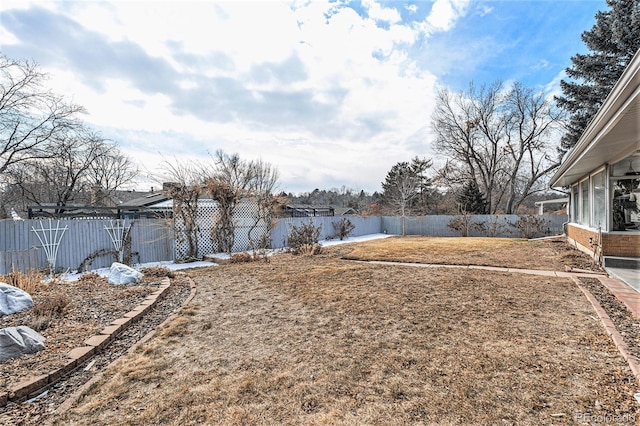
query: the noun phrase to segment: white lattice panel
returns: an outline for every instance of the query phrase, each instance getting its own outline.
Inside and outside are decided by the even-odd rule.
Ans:
[[[198,248],[197,257],[202,257],[206,255],[221,252],[211,235],[220,213],[218,203],[212,200],[199,200],[196,221],[197,228]],[[258,211],[256,201],[244,200],[237,204],[233,218],[235,229],[235,236],[233,252],[239,252],[251,249],[251,244],[248,233],[258,217]],[[176,239],[176,259],[185,259],[189,246],[183,221],[177,215],[175,219]],[[266,224],[261,220],[251,233],[251,238],[257,242],[268,230]]]

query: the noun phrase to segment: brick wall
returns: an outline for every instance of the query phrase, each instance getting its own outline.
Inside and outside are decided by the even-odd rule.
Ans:
[[[603,234],[603,251],[606,256],[633,257],[640,257],[640,234]]]
[[[640,234],[634,233],[602,233],[602,252],[604,256],[631,257],[640,257]],[[589,238],[592,238],[595,244],[598,239],[598,235],[597,231],[592,230],[573,225],[568,223],[567,230],[567,235],[576,245],[580,249],[593,256],[593,248],[589,242]]]

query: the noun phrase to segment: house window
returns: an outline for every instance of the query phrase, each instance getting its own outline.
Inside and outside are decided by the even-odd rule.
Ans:
[[[640,227],[640,154],[635,154],[613,165],[611,168],[612,213],[613,231],[638,231]]]
[[[571,202],[572,209],[571,212],[571,221],[574,223],[580,223],[580,214],[579,185],[575,185],[572,187]]]
[[[580,183],[581,193],[581,212],[580,223],[589,227],[590,223],[590,211],[589,182],[589,178]]]
[[[606,224],[606,179],[605,172],[603,171],[592,176],[593,192],[593,227],[599,227],[605,230],[607,229]]]

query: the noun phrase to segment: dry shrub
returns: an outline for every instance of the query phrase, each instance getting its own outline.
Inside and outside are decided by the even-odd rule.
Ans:
[[[10,273],[5,275],[0,275],[0,281],[13,286],[19,288],[28,293],[33,293],[35,290],[37,285],[41,282],[42,278],[42,273],[32,270],[25,273],[15,270]]]
[[[236,253],[231,256],[230,261],[232,263],[242,263],[251,262],[255,260],[256,260],[253,256],[248,253]]]
[[[64,315],[70,302],[67,296],[61,293],[58,293],[47,297],[35,304],[31,311],[30,327],[36,331],[42,331],[48,328],[54,320],[62,318]]]
[[[166,277],[171,278],[175,278],[175,273],[169,269],[165,267],[147,267],[149,268],[144,268],[139,271],[144,274],[145,277],[163,278]]]
[[[58,293],[51,296],[45,298],[34,306],[32,311],[33,315],[51,315],[56,317],[60,317],[65,313],[66,309],[70,302],[67,296],[61,293]]]
[[[481,232],[484,231],[484,222],[474,222],[473,215],[467,214],[462,214],[455,217],[446,225],[451,229],[460,233],[462,237],[469,237],[473,231]]]
[[[345,240],[343,239],[352,233],[356,226],[347,218],[342,218],[341,220],[332,224],[335,231],[340,240]]]
[[[520,232],[522,237],[529,239],[542,235],[546,235],[550,234],[550,230],[547,225],[547,222],[545,218],[533,215],[524,215],[519,217],[518,221],[514,225]]]
[[[321,245],[318,243],[321,231],[321,226],[316,227],[311,220],[307,223],[303,223],[299,226],[292,226],[288,236],[288,245],[291,252],[296,255],[313,255],[321,253]]]
[[[83,274],[79,277],[78,282],[84,285],[89,284],[94,284],[107,283],[108,279],[94,272],[90,272]]]
[[[321,253],[322,247],[319,243],[314,243],[316,244],[303,244],[299,246],[294,250],[292,250],[293,254],[307,256],[316,255]]]

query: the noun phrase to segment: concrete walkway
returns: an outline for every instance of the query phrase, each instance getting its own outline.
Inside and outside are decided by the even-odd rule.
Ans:
[[[637,291],[640,292],[640,270],[636,269],[625,268],[609,267],[605,267],[605,269],[609,274],[611,276],[619,279],[624,282]]]

